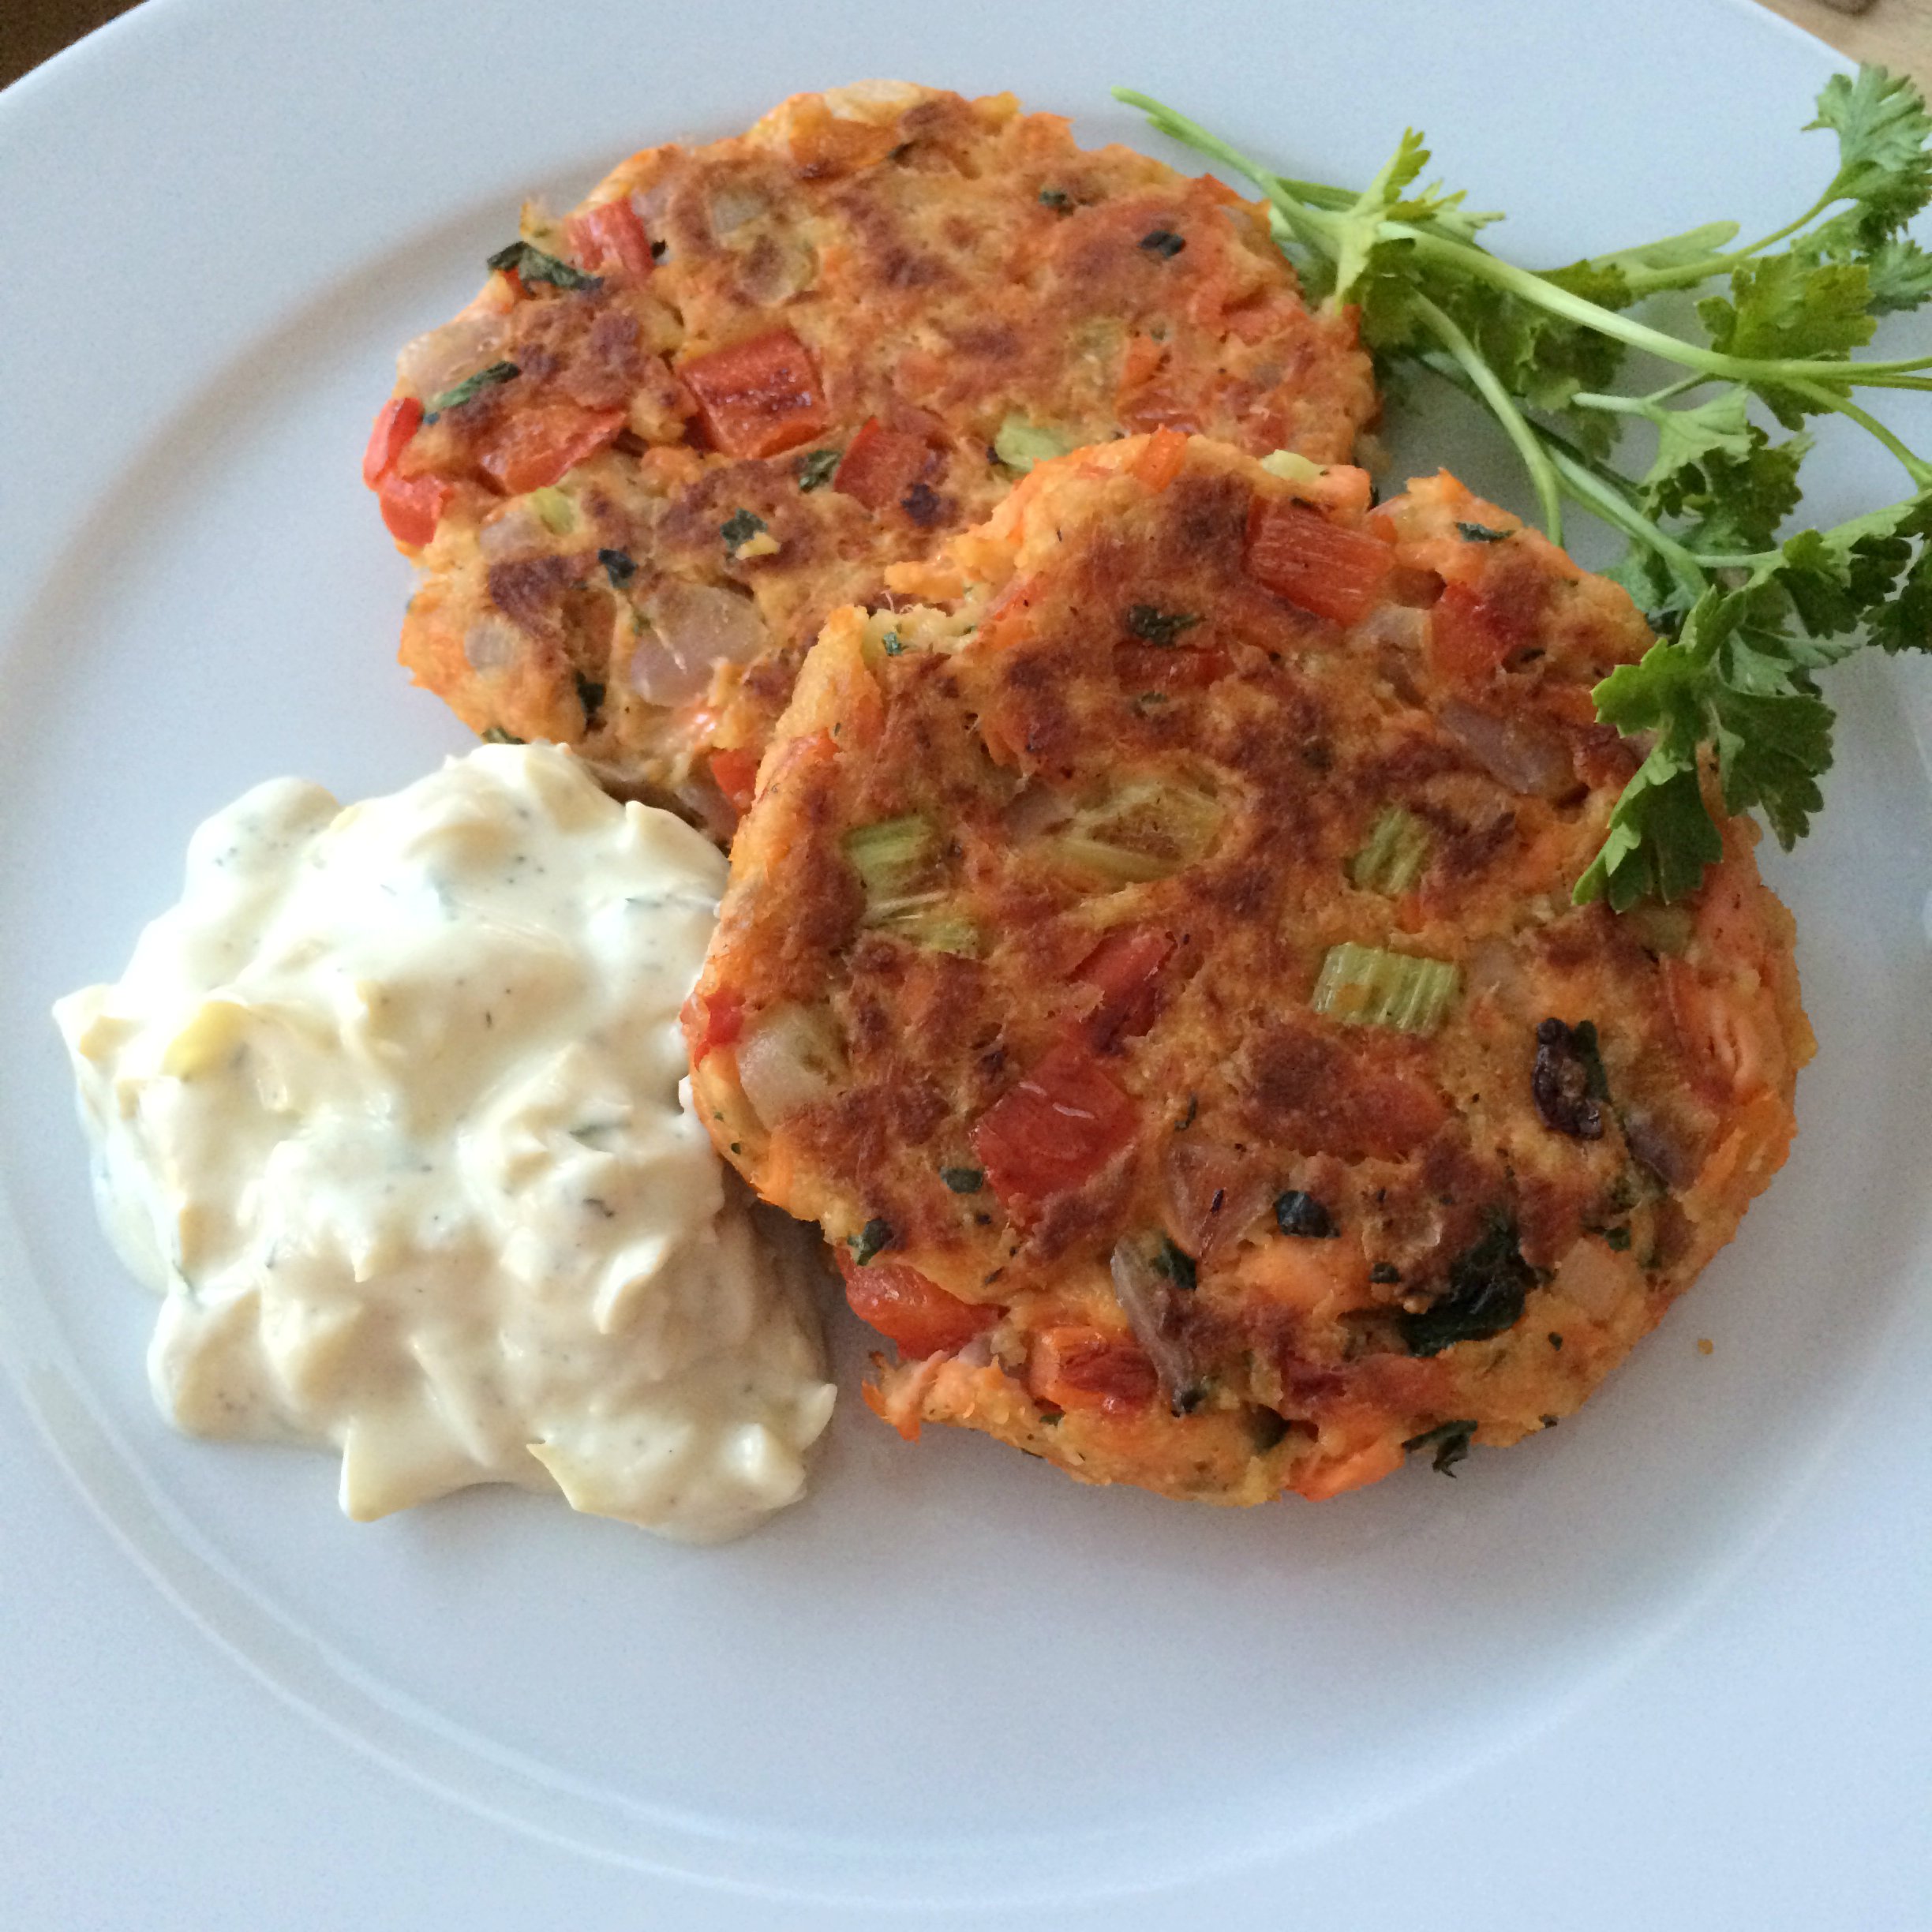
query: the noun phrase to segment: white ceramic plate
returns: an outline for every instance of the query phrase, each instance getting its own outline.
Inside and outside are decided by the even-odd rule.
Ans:
[[[1767,227],[1808,200],[1828,152],[1795,137],[1827,66],[1815,45],[1720,0],[1485,5],[987,1],[945,14],[882,1],[748,9],[460,0],[155,0],[0,99],[0,1923],[11,1927],[853,1926],[879,1923],[1668,1927],[1922,1925],[1928,1893],[1927,1381],[1928,788],[1911,722],[1926,681],[1863,665],[1840,680],[1844,750],[1820,833],[1771,874],[1800,913],[1807,990],[1821,1039],[1792,1166],[1698,1291],[1574,1425],[1509,1455],[1478,1455],[1452,1487],[1421,1470],[1335,1503],[1230,1515],[1077,1488],[982,1440],[942,1431],[908,1451],[847,1399],[811,1500],[744,1544],[691,1552],[519,1496],[477,1495],[371,1527],[340,1518],[324,1458],[185,1443],[155,1418],[140,1373],[149,1306],[95,1234],[49,1001],[120,966],[139,923],[170,899],[191,826],[257,778],[298,771],[351,796],[406,781],[464,737],[391,662],[406,582],[358,480],[359,447],[400,343],[464,300],[526,192],[566,204],[631,145],[731,131],[786,92],[884,73],[1071,111],[1083,137],[1137,137],[1109,82],[1155,90],[1298,172],[1360,179],[1413,118],[1527,259],[1610,245],[1725,213]],[[1462,431],[1441,455],[1514,492],[1492,447]],[[1862,452],[1827,487],[1848,501],[1893,483]]]

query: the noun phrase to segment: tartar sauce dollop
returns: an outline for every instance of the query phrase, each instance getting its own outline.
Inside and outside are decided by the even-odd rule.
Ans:
[[[205,822],[190,842],[182,900],[146,928],[119,983],[76,992],[54,1008],[74,1064],[103,1221],[130,1267],[165,1297],[148,1365],[162,1410],[189,1433],[332,1443],[342,1451],[341,1506],[365,1520],[477,1482],[558,1487],[573,1506],[694,1541],[734,1536],[803,1492],[805,1451],[826,1425],[833,1402],[807,1292],[808,1247],[759,1222],[692,1111],[678,1016],[713,928],[726,867],[705,838],[666,813],[609,799],[568,754],[547,747],[483,747],[393,796],[346,808],[315,784],[271,781]]]

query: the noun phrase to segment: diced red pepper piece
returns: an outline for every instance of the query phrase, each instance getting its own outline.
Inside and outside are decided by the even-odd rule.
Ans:
[[[1477,683],[1485,679],[1517,650],[1533,644],[1541,612],[1541,579],[1507,574],[1500,578],[1448,583],[1430,610],[1428,654],[1432,668],[1447,679]]]
[[[1177,475],[1186,454],[1189,432],[1178,427],[1163,426],[1155,429],[1131,466],[1131,474],[1155,492],[1164,491]]]
[[[724,748],[712,752],[708,761],[711,775],[729,803],[741,816],[749,810],[753,801],[760,760],[756,751],[743,748]]]
[[[900,502],[934,464],[934,451],[918,436],[885,429],[876,417],[867,419],[846,451],[833,477],[833,489],[853,497],[875,512]]]
[[[647,234],[628,199],[620,198],[572,216],[566,226],[570,248],[581,265],[594,272],[616,273],[634,281],[642,281],[652,272],[654,260]]]
[[[676,371],[698,402],[700,420],[713,447],[728,456],[757,459],[769,457],[798,446],[822,432],[829,421],[815,368],[804,345],[792,331],[782,328],[691,359]]]
[[[1125,927],[1109,932],[1076,971],[1076,979],[1100,992],[1100,1002],[1082,1023],[1081,1032],[1093,1046],[1103,1051],[1121,1039],[1144,1035],[1151,1025],[1160,1005],[1158,975],[1174,948],[1168,934],[1151,927]]]
[[[694,1066],[701,1062],[713,1049],[736,1043],[743,1030],[743,996],[728,987],[706,994],[694,990],[688,997],[680,1015]]]
[[[972,1142],[990,1185],[1004,1205],[1027,1207],[1080,1186],[1133,1140],[1139,1116],[1134,1102],[1110,1078],[1087,1043],[1076,1038],[1058,1044],[983,1115],[972,1131]]]
[[[1376,608],[1396,560],[1393,547],[1368,533],[1333,524],[1317,511],[1297,503],[1256,497],[1250,510],[1245,560],[1246,571],[1270,591],[1312,614],[1348,626],[1363,620]]]
[[[421,401],[410,395],[392,398],[376,415],[363,458],[362,474],[365,485],[376,489],[421,424],[424,412]]]
[[[625,412],[621,410],[593,411],[560,401],[522,409],[504,417],[477,459],[479,469],[507,496],[518,496],[555,484],[572,468],[608,445],[624,426]]]
[[[380,478],[378,488],[380,512],[387,527],[397,541],[416,549],[424,547],[432,539],[441,516],[455,492],[451,485],[432,474],[404,477],[392,469]]]
[[[908,1264],[881,1260],[859,1266],[841,1249],[835,1253],[852,1312],[895,1344],[908,1358],[957,1350],[994,1323],[1000,1312],[997,1306],[969,1304],[956,1297]]]
[[[1233,665],[1229,653],[1216,646],[1193,647],[1183,638],[1170,647],[1124,642],[1114,647],[1114,674],[1123,691],[1132,694],[1203,688],[1228,674]]]
[[[1028,1390],[1037,1398],[1062,1409],[1091,1409],[1110,1413],[1126,1413],[1148,1405],[1159,1391],[1159,1377],[1152,1361],[1138,1346],[1112,1340],[1099,1330],[1075,1324],[1046,1328],[1033,1337],[1026,1371]]]

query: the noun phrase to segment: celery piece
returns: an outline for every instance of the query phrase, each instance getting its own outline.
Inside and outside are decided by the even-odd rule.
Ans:
[[[1404,808],[1392,805],[1377,818],[1367,841],[1349,863],[1349,878],[1357,889],[1393,897],[1413,886],[1428,863],[1432,841],[1427,826]]]
[[[1290,482],[1305,484],[1318,481],[1327,474],[1327,468],[1292,451],[1281,448],[1261,459],[1260,466],[1270,474]]]
[[[1053,837],[1043,841],[1043,848],[1054,860],[1073,870],[1085,873],[1111,886],[1148,882],[1170,875],[1178,868],[1173,863],[1147,853],[1088,837],[1071,834]]]
[[[842,845],[846,856],[859,874],[866,896],[865,923],[868,928],[886,930],[926,949],[965,954],[977,953],[980,934],[972,920],[942,910],[950,894],[936,877],[942,844],[932,824],[920,814],[909,814],[856,828],[845,835]]]
[[[578,519],[575,507],[569,497],[555,486],[545,486],[530,492],[529,502],[541,522],[553,534],[567,534],[575,528]]]
[[[1458,970],[1448,962],[1346,942],[1328,949],[1309,1002],[1316,1011],[1346,1023],[1376,1024],[1416,1035],[1430,1035],[1440,1028],[1460,987]]]
[[[888,930],[925,950],[968,957],[978,956],[982,937],[978,926],[968,918],[929,908],[923,908],[893,918],[887,923]]]
[[[1079,445],[1072,435],[1035,422],[1020,411],[1009,414],[1002,423],[994,440],[994,453],[1002,464],[1023,474],[1037,462],[1063,455]]]

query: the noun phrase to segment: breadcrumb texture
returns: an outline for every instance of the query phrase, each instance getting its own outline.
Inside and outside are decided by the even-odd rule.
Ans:
[[[1083,152],[1059,116],[1022,114],[1010,95],[974,100],[904,83],[875,83],[791,99],[742,136],[697,148],[662,145],[627,159],[562,220],[526,209],[523,238],[578,272],[561,286],[539,262],[496,273],[462,315],[404,350],[395,398],[432,406],[395,459],[391,479],[440,504],[432,537],[399,544],[422,569],[402,638],[402,662],[475,729],[574,744],[614,784],[666,798],[724,835],[805,651],[832,608],[882,597],[887,564],[927,558],[990,514],[1032,457],[1166,425],[1214,434],[1256,455],[1287,447],[1324,462],[1344,459],[1377,404],[1351,311],[1311,315],[1256,204],[1120,146]],[[435,399],[488,370],[500,376],[438,412]]]

